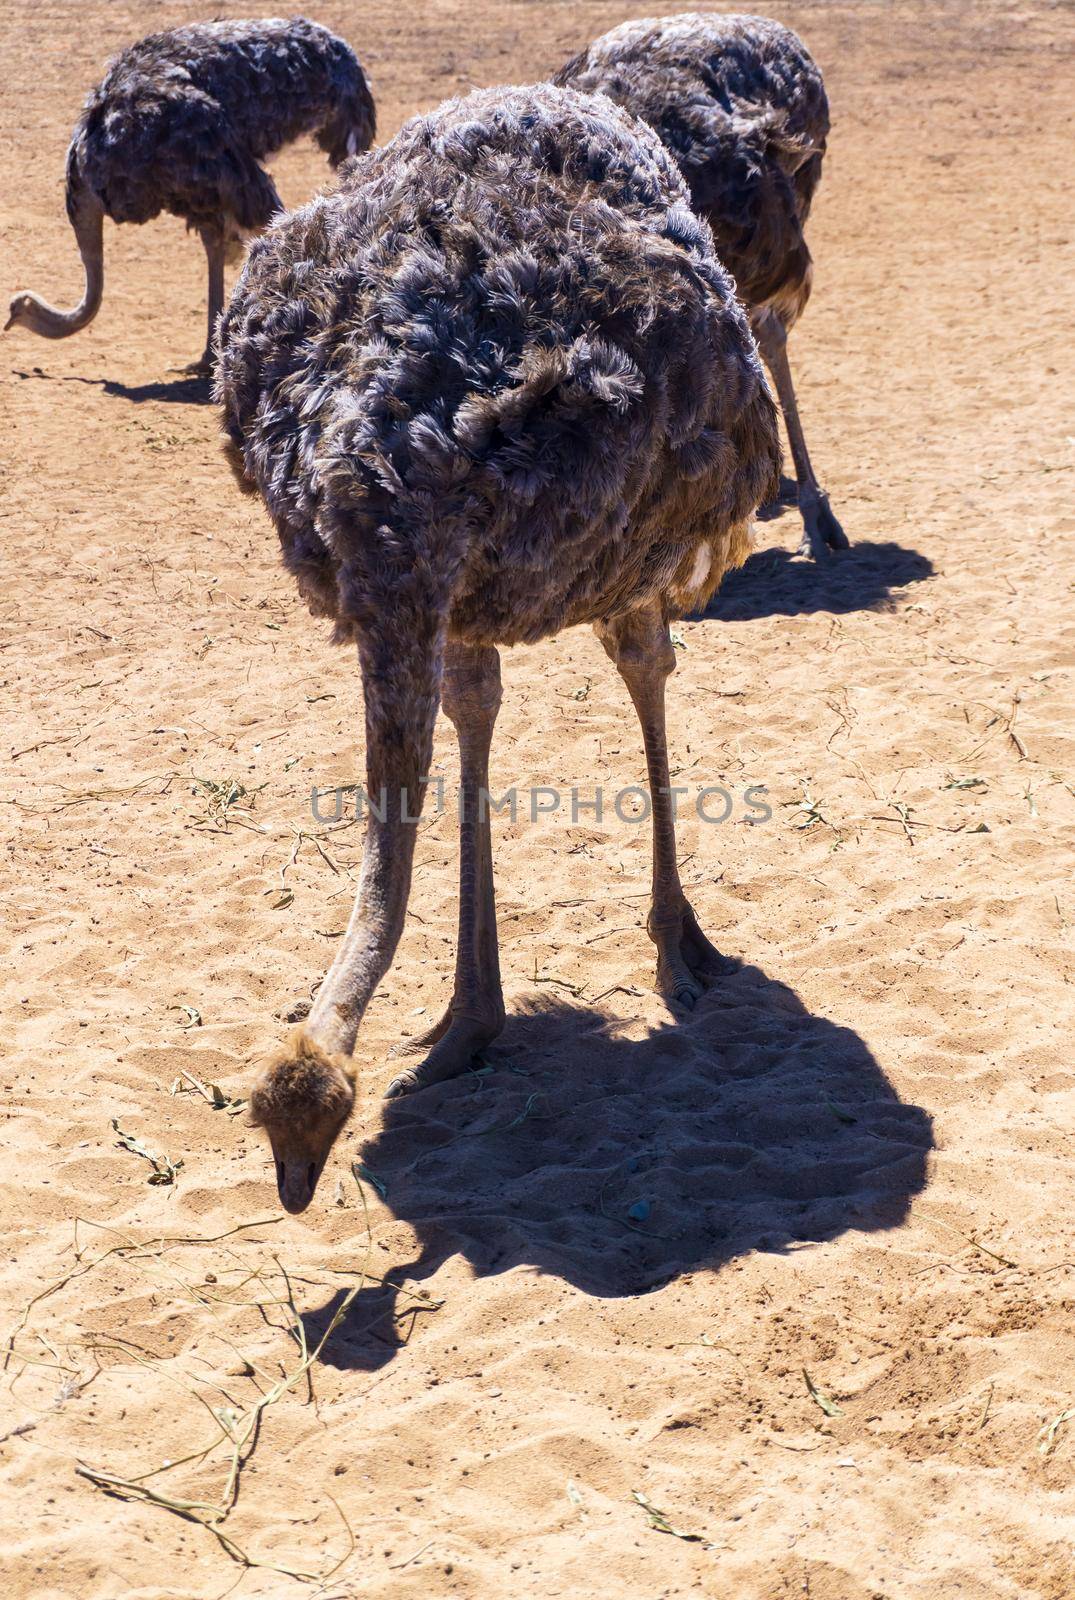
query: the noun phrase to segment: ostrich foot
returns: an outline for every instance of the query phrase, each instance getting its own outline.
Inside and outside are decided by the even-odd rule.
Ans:
[[[811,497],[801,502],[800,507],[804,525],[804,533],[796,554],[809,555],[815,560],[825,560],[832,550],[850,548],[850,542],[832,511],[826,493],[818,491],[816,498]]]
[[[682,910],[675,923],[658,925],[651,922],[648,930],[658,952],[656,989],[668,1003],[692,1010],[709,982],[730,970],[732,965],[712,944],[701,930],[691,907],[684,901]]]
[[[433,1025],[421,1033],[400,1041],[390,1049],[388,1059],[395,1060],[426,1054],[447,1032],[453,1020],[453,1013],[450,1005],[441,1018]]]
[[[182,367],[169,368],[169,371],[189,377],[211,378],[213,374],[214,360],[214,351],[211,344],[208,344],[199,358]]]
[[[474,1059],[503,1029],[503,1017],[494,1021],[457,1012],[450,1005],[441,1020],[427,1032],[396,1047],[391,1054],[393,1058],[424,1054],[425,1058],[395,1077],[385,1090],[385,1098],[396,1098],[413,1091],[461,1075],[471,1068]]]

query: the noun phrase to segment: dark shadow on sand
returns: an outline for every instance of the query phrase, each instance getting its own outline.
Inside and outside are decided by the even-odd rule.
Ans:
[[[891,609],[896,603],[895,590],[935,575],[929,558],[897,544],[857,541],[847,550],[836,552],[821,562],[795,556],[781,548],[767,548],[753,553],[741,568],[728,574],[703,614],[691,620],[745,621],[775,615],[791,616],[817,612],[844,613],[873,609]]]
[[[924,1110],[901,1102],[862,1040],[850,1029],[808,1012],[791,990],[750,966],[738,965],[704,997],[695,1013],[632,1042],[609,1017],[581,1006],[553,1004],[515,1015],[487,1058],[492,1069],[383,1104],[383,1127],[355,1153],[385,1189],[385,1205],[419,1235],[419,1258],[388,1270],[386,1282],[364,1289],[326,1345],[323,1360],[340,1368],[373,1370],[392,1360],[410,1321],[400,1283],[420,1284],[453,1255],[464,1255],[477,1277],[524,1266],[562,1278],[592,1296],[641,1295],[688,1271],[713,1270],[750,1251],[786,1253],[809,1241],[831,1240],[846,1231],[896,1228],[925,1182],[932,1123]],[[308,1315],[308,1332],[319,1338],[344,1295]]]
[[[15,377],[65,383],[77,383],[101,388],[108,395],[123,398],[137,404],[149,401],[182,404],[208,404],[211,398],[210,379],[205,377],[182,374],[172,379],[131,386],[116,380],[84,377],[76,375],[55,376],[36,367],[29,371],[13,368]]]

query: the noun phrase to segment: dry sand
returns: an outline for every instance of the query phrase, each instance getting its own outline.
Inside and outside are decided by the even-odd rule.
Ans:
[[[217,450],[215,413],[172,371],[202,348],[203,258],[175,221],[108,233],[105,307],[91,330],[61,345],[14,333],[3,339],[4,477],[3,791],[10,960],[4,971],[3,1332],[15,1330],[3,1391],[4,1593],[43,1600],[298,1595],[300,1579],[235,1565],[207,1529],[94,1488],[76,1464],[137,1477],[212,1441],[222,1407],[239,1414],[298,1364],[283,1273],[312,1340],[366,1269],[369,1276],[312,1372],[268,1406],[224,1533],[256,1560],[322,1574],[349,1551],[325,1596],[737,1596],[737,1600],[1069,1596],[1075,1588],[1075,1420],[1039,1432],[1075,1404],[1072,975],[1073,374],[1070,367],[1072,14],[1068,7],[779,7],[824,64],[836,123],[812,230],[816,294],[792,347],[809,440],[855,549],[822,570],[793,559],[795,515],[760,525],[761,549],[703,620],[684,624],[669,727],[680,783],[767,784],[774,815],[766,825],[682,826],[684,872],[703,924],[742,967],[680,1022],[651,994],[646,831],[607,817],[495,825],[502,954],[512,1019],[484,1074],[386,1106],[387,1049],[444,1005],[453,957],[455,843],[450,815],[423,826],[407,935],[361,1037],[358,1110],[306,1218],[280,1220],[261,1136],[174,1082],[183,1069],[237,1097],[329,960],[352,896],[360,829],[313,841],[308,792],[362,770],[357,671],[300,607],[259,507],[239,499]],[[109,53],[146,31],[235,6],[7,2],[1,7],[7,109],[0,282],[74,300],[78,263],[62,207],[63,151],[81,99]],[[535,80],[627,9],[557,4],[346,5],[316,6],[373,69],[382,137],[407,115],[474,83]],[[508,654],[493,781],[620,788],[640,776],[640,740],[623,691],[589,634]],[[147,1482],[172,1496],[211,1504],[224,1492],[227,1449]],[[325,181],[319,154],[304,145],[275,164],[289,202]],[[183,1166],[170,1187],[114,1138],[110,1119]],[[130,1242],[217,1235],[271,1217],[217,1242],[101,1253]],[[635,1490],[696,1541],[658,1531]],[[224,814],[207,783],[247,789]],[[436,757],[450,782],[455,752],[442,729]],[[348,1170],[365,1162],[369,1221]]]

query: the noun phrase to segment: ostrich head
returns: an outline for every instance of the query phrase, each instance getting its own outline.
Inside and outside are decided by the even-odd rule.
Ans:
[[[261,1073],[250,1094],[251,1125],[262,1127],[268,1136],[276,1168],[277,1186],[281,1202],[289,1213],[300,1213],[309,1206],[329,1153],[354,1104],[354,1074],[338,1060],[324,1052],[300,1028]]]
[[[40,304],[36,296],[28,292],[20,292],[12,296],[9,307],[9,315],[4,327],[5,332],[16,326],[26,326],[36,331],[35,314]]]
[[[75,311],[62,312],[32,292],[20,291],[12,297],[9,306],[9,315],[4,327],[5,333],[14,327],[23,327],[40,336],[50,338],[62,338],[74,332],[91,320],[93,314],[87,299]]]

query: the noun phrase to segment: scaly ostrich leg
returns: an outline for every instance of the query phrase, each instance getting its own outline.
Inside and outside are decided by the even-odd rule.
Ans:
[[[595,632],[624,680],[640,720],[646,756],[652,807],[653,841],[652,903],[646,927],[658,951],[657,989],[665,999],[691,1009],[704,990],[703,978],[716,976],[727,968],[724,960],[701,931],[681,886],[676,857],[674,803],[670,792],[665,719],[665,682],[675,667],[675,655],[665,617],[658,603],[605,624],[595,624]]]
[[[824,559],[830,549],[849,549],[849,541],[829,506],[828,497],[820,487],[813,470],[800,421],[787,352],[787,332],[782,321],[772,308],[768,308],[751,320],[759,347],[773,377],[784,417],[798,485],[798,502],[804,525],[804,533],[797,554],[811,554],[816,559]]]
[[[214,337],[217,320],[224,306],[224,287],[225,239],[223,227],[209,226],[198,229],[206,252],[208,268],[208,302],[207,337],[205,349],[200,359],[190,365],[184,370],[193,376],[208,376],[212,375],[214,356]]]
[[[475,1054],[500,1033],[505,1018],[500,974],[488,803],[488,760],[493,730],[501,699],[500,662],[495,648],[449,643],[446,649],[441,704],[456,729],[460,753],[460,865],[457,961],[453,997],[443,1017],[430,1031],[396,1049],[396,1056],[427,1052],[425,1060],[401,1073],[390,1084],[385,1094],[390,1098],[457,1075],[467,1069]]]

